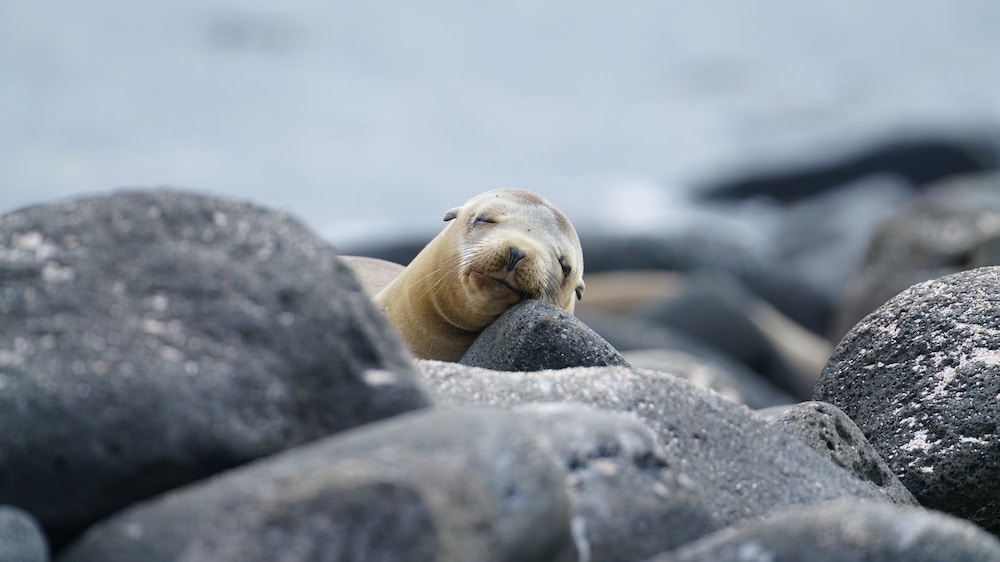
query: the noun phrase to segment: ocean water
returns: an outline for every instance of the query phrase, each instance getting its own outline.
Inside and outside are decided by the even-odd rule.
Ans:
[[[442,0],[358,3],[294,0],[278,3],[259,0],[118,0],[19,2],[0,2],[0,213],[30,204],[129,187],[172,186],[255,201],[291,211],[340,246],[438,231],[444,211],[492,187],[517,186],[538,191],[562,208],[581,229],[621,232],[669,232],[708,222],[747,238],[772,236],[777,210],[759,202],[720,212],[691,205],[690,192],[705,180],[836,153],[869,141],[924,130],[996,129],[1000,124],[1000,4],[993,0],[845,1],[642,0],[628,3],[517,0],[491,5]]]

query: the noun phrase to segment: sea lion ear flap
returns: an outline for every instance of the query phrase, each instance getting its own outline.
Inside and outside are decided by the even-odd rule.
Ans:
[[[582,300],[582,298],[585,288],[585,284],[582,279],[578,284],[575,289],[575,293],[578,300]]]
[[[446,222],[455,219],[458,215],[461,210],[461,207],[455,207],[455,208],[448,210],[444,216],[443,220]]]

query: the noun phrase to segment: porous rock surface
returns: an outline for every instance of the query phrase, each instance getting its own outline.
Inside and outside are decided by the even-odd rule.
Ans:
[[[579,402],[614,411],[631,412],[651,426],[663,448],[666,465],[681,480],[689,481],[700,494],[705,509],[719,525],[727,525],[746,518],[759,516],[780,507],[798,503],[810,503],[847,496],[885,500],[885,496],[797,440],[755,416],[745,407],[666,373],[617,367],[596,367],[534,372],[500,372],[435,361],[417,361],[427,389],[438,404],[465,405],[473,404],[508,407],[531,402]]]
[[[922,505],[966,518],[993,532],[1000,532],[1000,441],[996,422],[1000,417],[1000,300],[1000,267],[986,267],[953,274],[909,288],[858,323],[841,341],[822,374],[816,388],[815,399],[835,404],[851,417],[894,472]]]
[[[527,300],[510,308],[483,330],[458,363],[466,365],[508,371],[532,371],[573,367],[604,366],[612,365],[629,366],[621,354],[605,340],[574,316],[556,306],[536,300]]]
[[[0,217],[0,423],[0,502],[20,506],[38,518],[54,543],[62,543],[91,522],[140,499],[230,467],[330,433],[427,405],[428,401],[415,383],[410,357],[327,243],[287,214],[247,204],[173,191],[131,192],[27,208]]]
[[[639,418],[632,414],[567,403],[539,403],[513,407],[513,411],[532,422],[537,436],[553,450],[566,473],[566,490],[570,500],[573,535],[580,559],[622,562],[638,560],[678,546],[718,528],[719,524],[707,510],[701,494],[692,481],[681,477],[671,468],[655,433]]]
[[[91,529],[60,560],[64,562],[169,562],[308,560],[508,561],[569,562],[576,560],[563,474],[550,447],[536,437],[537,427],[528,416],[503,410],[434,408],[371,424],[302,446],[174,492],[131,509]]]
[[[798,438],[822,455],[826,456],[835,463],[849,471],[881,493],[886,495],[893,503],[917,505],[916,499],[902,484],[866,439],[860,429],[842,410],[829,403],[810,401],[786,407],[780,406],[756,412],[760,416],[772,421],[773,425]]]
[[[994,536],[966,521],[937,512],[917,508],[844,499],[817,505],[797,506],[777,512],[759,520],[737,525],[707,536],[672,552],[653,558],[647,562],[735,562],[758,561],[789,562],[799,561],[822,562],[864,561],[869,562],[942,562],[988,562],[1000,560],[1000,541]]]

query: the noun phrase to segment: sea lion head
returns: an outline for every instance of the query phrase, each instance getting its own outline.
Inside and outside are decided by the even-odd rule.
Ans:
[[[444,216],[447,226],[390,282],[372,297],[417,357],[458,362],[480,332],[514,304],[527,299],[534,299],[550,303],[572,313],[584,290],[582,250],[576,231],[563,213],[539,195],[519,189],[498,189],[475,196],[463,205],[450,210]]]
[[[448,255],[454,255],[453,290],[463,292],[463,308],[452,314],[439,310],[455,324],[466,329],[481,330],[498,315],[520,300],[533,299],[549,303],[573,313],[576,299],[581,298],[584,290],[582,249],[574,227],[562,212],[542,197],[530,191],[506,188],[494,190],[475,196],[463,205],[447,211],[443,219],[451,223],[442,234],[451,246],[439,249],[445,254],[439,264],[445,265]]]

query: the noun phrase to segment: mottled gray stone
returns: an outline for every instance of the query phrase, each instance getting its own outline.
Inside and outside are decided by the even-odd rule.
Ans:
[[[991,531],[1000,531],[1000,444],[997,427],[1000,409],[1000,306],[1000,267],[988,267],[954,274],[911,287],[862,320],[841,340],[816,386],[815,399],[833,403],[850,416],[894,472],[922,505],[966,518]]]
[[[631,412],[649,424],[663,448],[666,464],[678,480],[689,482],[699,494],[705,510],[721,525],[765,514],[777,508],[799,503],[810,503],[847,496],[885,500],[885,496],[797,440],[754,415],[745,407],[665,373],[616,367],[582,368],[535,372],[499,372],[436,361],[417,361],[428,391],[441,404],[477,404],[509,407],[532,402],[580,402],[615,411]]]
[[[0,505],[0,561],[7,562],[47,562],[49,559],[48,544],[37,522],[27,513],[22,510],[12,506]]]
[[[571,503],[574,537],[581,560],[598,560],[606,562],[625,562],[637,560],[680,545],[720,527],[707,510],[692,482],[678,477],[669,465],[667,458],[650,428],[634,415],[604,410],[578,404],[546,403],[514,407],[515,412],[534,421],[540,438],[547,442],[560,458],[567,473],[566,487]]]
[[[827,456],[838,465],[851,472],[881,493],[886,495],[893,503],[918,505],[916,499],[889,468],[854,422],[840,409],[829,403],[810,401],[787,408],[783,407],[756,412],[761,416],[772,421],[775,426],[798,438],[822,455]]]
[[[576,559],[563,473],[551,448],[537,438],[537,424],[524,415],[496,409],[441,409],[433,408],[368,425],[308,444],[173,492],[123,512],[92,528],[61,557],[61,562],[168,562],[307,560],[521,561],[568,562]]]
[[[799,506],[774,513],[760,520],[743,523],[707,536],[670,553],[652,558],[647,562],[737,562],[758,561],[781,562],[837,562],[854,561],[877,562],[994,562],[1000,559],[1000,541],[994,536],[966,521],[940,513],[917,508],[853,500],[839,500],[819,505]]]
[[[557,307],[540,301],[528,300],[513,307],[502,314],[479,335],[459,362],[465,365],[507,371],[532,371],[576,367],[617,365],[628,366],[619,352],[600,336],[572,315]]]
[[[96,519],[141,499],[232,466],[341,430],[428,404],[414,380],[412,364],[402,345],[325,241],[285,213],[243,203],[166,190],[135,192],[27,208],[0,217],[0,428],[0,501],[23,507],[39,519],[56,547]]]

